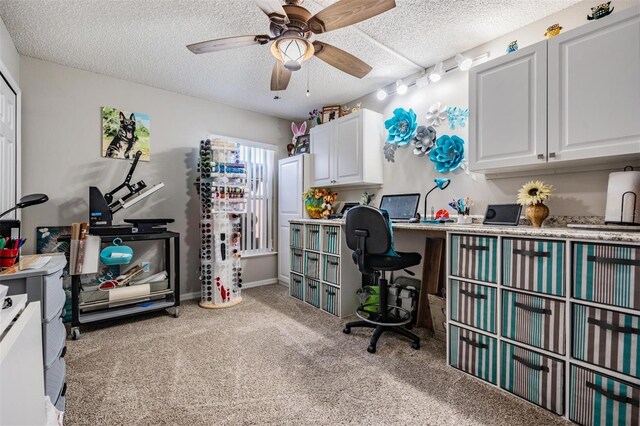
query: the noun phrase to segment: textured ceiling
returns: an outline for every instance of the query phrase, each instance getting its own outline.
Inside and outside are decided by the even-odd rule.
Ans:
[[[309,110],[322,105],[345,103],[420,70],[386,50],[353,28],[345,28],[316,37],[352,53],[374,67],[373,71],[362,80],[349,76],[314,58],[304,64],[302,70],[294,72],[288,90],[280,93],[281,100],[273,100],[274,93],[269,90],[270,75],[274,60],[267,46],[254,46],[196,56],[185,48],[186,44],[217,38],[251,34],[268,34],[268,19],[251,0],[21,0],[0,0],[0,15],[7,27],[20,54],[180,93],[286,118],[304,118]],[[428,66],[568,7],[579,0],[396,0],[397,8],[355,26],[362,32],[421,66]],[[307,0],[302,4],[314,14],[335,0]],[[305,97],[308,79],[312,97]]]

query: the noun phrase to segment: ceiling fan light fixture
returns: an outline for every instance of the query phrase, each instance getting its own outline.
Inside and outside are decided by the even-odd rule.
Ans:
[[[438,62],[432,71],[429,75],[429,77],[430,81],[434,83],[440,81],[444,73],[444,66],[443,62]]]
[[[284,64],[285,68],[292,71],[296,71],[300,69],[302,63],[310,58],[314,53],[314,47],[309,41],[296,35],[294,36],[284,36],[274,42],[271,47],[271,51],[274,56]]]
[[[398,94],[403,95],[406,93],[407,93],[408,87],[403,81],[403,80],[400,79],[396,81],[396,90]]]
[[[455,55],[455,59],[459,69],[462,71],[466,71],[470,69],[473,63],[473,59],[462,55],[462,54],[459,53]]]

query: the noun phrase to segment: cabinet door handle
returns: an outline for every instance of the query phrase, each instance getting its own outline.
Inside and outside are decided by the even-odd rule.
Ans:
[[[587,261],[608,264],[617,264],[621,265],[640,266],[640,259],[622,259],[605,257],[601,256],[589,255],[587,257]]]
[[[309,232],[313,234],[315,234],[319,233],[319,230],[310,230]]]
[[[460,341],[461,341],[469,345],[477,348],[484,349],[488,348],[488,345],[483,343],[473,341],[473,340],[464,336],[460,336]]]
[[[315,262],[317,262],[318,258],[316,257],[308,256],[308,260]]]
[[[317,287],[317,285],[311,284],[309,284],[309,287],[313,289],[316,289]]]
[[[334,261],[328,261],[328,264],[336,266],[338,265],[338,262]]]
[[[294,253],[294,257],[302,257],[302,254],[296,253]]]
[[[523,249],[513,249],[513,253],[516,254],[524,256],[539,257],[550,257],[551,253],[546,251],[525,250]]]
[[[551,313],[553,312],[549,309],[539,308],[527,305],[519,302],[515,302],[514,305],[515,307],[532,312],[537,313],[549,315],[553,314]]]
[[[594,325],[604,329],[616,332],[628,334],[636,334],[640,335],[640,329],[637,328],[620,326],[613,324],[611,324],[603,320],[599,320],[592,317],[588,317],[587,322]]]
[[[551,152],[548,154],[549,158],[554,158],[556,157],[556,153],[555,152]]]
[[[520,363],[526,367],[537,371],[549,372],[549,368],[543,365],[537,365],[532,363],[525,359],[513,354],[512,357],[513,360]]]
[[[292,232],[299,233],[300,231],[300,229],[293,229]]]
[[[600,387],[595,384],[590,382],[586,382],[586,387],[591,389],[609,399],[625,404],[630,404],[637,407],[639,406],[640,402],[636,399],[616,394],[612,392],[606,390]]]
[[[481,294],[477,293],[473,293],[473,292],[462,289],[459,292],[465,296],[477,299],[486,299],[486,295]]]
[[[541,160],[545,158],[544,154],[538,154],[537,157],[537,159],[541,159]]]
[[[476,245],[464,244],[460,244],[460,248],[468,250],[484,251],[488,251],[490,247],[486,246]]]
[[[329,291],[331,290],[327,289],[325,290],[328,295],[333,296],[336,294],[334,291]]]

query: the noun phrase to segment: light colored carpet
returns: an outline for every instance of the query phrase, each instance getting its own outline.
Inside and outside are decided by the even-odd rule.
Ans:
[[[445,366],[445,344],[423,334],[422,348],[415,352],[406,341],[391,335],[382,335],[376,355],[366,352],[371,330],[353,330],[350,336],[341,332],[344,321],[319,311],[289,297],[286,287],[277,284],[244,291],[242,304],[225,310],[205,310],[190,302],[183,304],[180,319],[164,313],[118,322],[108,326],[83,328],[80,341],[68,341],[67,366],[67,409],[64,420],[67,425],[281,425],[285,424],[450,425],[531,425],[566,424],[560,418]]]

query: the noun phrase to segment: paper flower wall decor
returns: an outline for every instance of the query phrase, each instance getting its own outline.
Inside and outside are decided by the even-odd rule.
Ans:
[[[434,164],[436,170],[441,173],[445,173],[457,169],[462,162],[464,155],[464,142],[460,137],[456,136],[443,135],[437,139],[436,146],[430,151],[430,159]]]
[[[469,115],[469,110],[456,107],[450,107],[446,109],[446,113],[448,118],[450,129],[454,130],[458,127],[465,127],[465,125]]]
[[[415,134],[418,126],[416,115],[412,109],[406,110],[402,108],[396,108],[393,112],[393,117],[392,117],[385,121],[385,127],[388,132],[387,142],[401,146],[408,145]]]
[[[442,106],[440,102],[439,102],[432,105],[429,109],[426,115],[427,123],[428,126],[438,127],[443,121],[447,119],[446,107]]]
[[[417,127],[416,135],[412,141],[414,148],[413,153],[417,156],[422,157],[429,153],[433,147],[435,143],[436,137],[436,133],[435,129],[431,126],[425,126],[421,125]]]
[[[383,150],[385,158],[388,162],[395,162],[395,152],[398,146],[392,143],[386,142],[385,143],[383,147]]]

